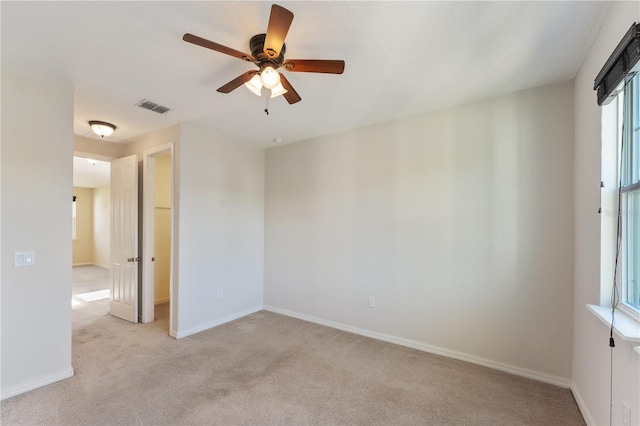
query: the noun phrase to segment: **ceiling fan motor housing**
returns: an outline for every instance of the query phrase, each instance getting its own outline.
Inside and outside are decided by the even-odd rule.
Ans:
[[[275,68],[280,67],[284,60],[284,56],[286,49],[286,44],[283,44],[281,50],[280,55],[276,57],[272,57],[264,53],[264,45],[266,34],[257,34],[252,37],[249,44],[252,56],[256,59],[256,64],[262,68],[270,64]]]

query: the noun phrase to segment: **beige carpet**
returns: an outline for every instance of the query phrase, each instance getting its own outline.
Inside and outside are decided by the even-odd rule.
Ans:
[[[75,377],[2,401],[2,426],[18,424],[113,425],[121,424],[170,425],[305,425],[377,424],[382,425],[580,425],[585,423],[569,390],[458,361],[406,348],[267,312],[261,312],[181,340],[175,340],[167,335],[167,306],[161,306],[160,320],[150,324],[131,324],[107,315],[108,303],[104,300],[80,305],[74,309],[73,362]]]

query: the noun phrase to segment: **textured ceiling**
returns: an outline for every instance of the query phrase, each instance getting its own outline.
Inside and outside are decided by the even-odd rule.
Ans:
[[[303,100],[291,106],[281,97],[271,100],[269,117],[263,111],[265,102],[242,86],[229,94],[220,94],[214,90],[255,66],[249,63],[181,41],[186,31],[247,53],[249,37],[266,30],[271,2],[10,2],[1,2],[1,63],[17,67],[72,85],[75,89],[75,134],[91,137],[87,120],[106,120],[119,126],[115,134],[105,140],[120,142],[183,121],[195,120],[201,125],[241,140],[269,146],[276,137],[292,142],[440,108],[573,78],[611,6],[606,2],[281,2],[296,15],[286,40],[286,58],[307,59],[344,59],[347,64],[343,75],[288,73],[287,77]],[[163,116],[134,106],[144,97],[172,109]]]

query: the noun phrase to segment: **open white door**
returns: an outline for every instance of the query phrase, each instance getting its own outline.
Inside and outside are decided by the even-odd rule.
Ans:
[[[111,161],[111,204],[110,208],[111,220],[111,247],[110,264],[111,268],[110,291],[110,314],[134,323],[138,322],[138,264],[139,258],[137,253],[138,235],[138,161],[135,155]]]

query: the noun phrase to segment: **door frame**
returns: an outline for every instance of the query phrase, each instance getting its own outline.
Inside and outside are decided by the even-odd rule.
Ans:
[[[169,334],[175,337],[175,330],[177,314],[176,292],[177,280],[177,269],[175,251],[176,239],[175,224],[176,215],[175,188],[176,165],[174,142],[170,142],[144,151],[143,158],[143,200],[142,235],[143,241],[142,260],[143,264],[142,277],[142,291],[141,322],[146,323],[154,321],[154,264],[152,260],[154,252],[155,234],[154,200],[155,188],[155,161],[157,156],[167,153],[171,153],[171,211],[170,220],[171,224],[170,277],[169,291],[170,295],[170,317]]]

